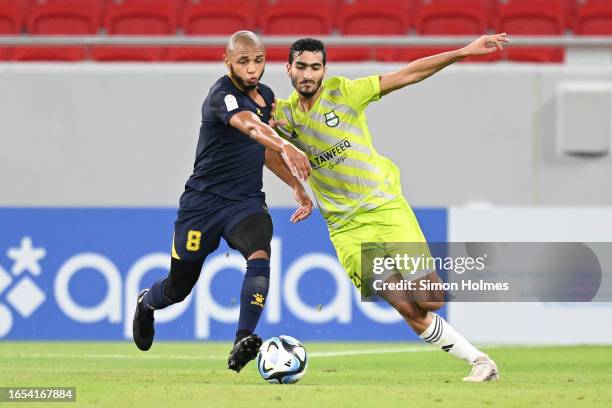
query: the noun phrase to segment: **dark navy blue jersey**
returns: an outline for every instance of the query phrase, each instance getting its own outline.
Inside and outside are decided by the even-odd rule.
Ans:
[[[264,197],[262,180],[265,157],[265,148],[245,134],[229,124],[230,118],[235,114],[242,111],[250,111],[256,114],[264,123],[268,123],[271,113],[271,107],[274,100],[274,92],[264,84],[259,84],[259,91],[265,102],[265,106],[261,106],[236,87],[228,76],[223,76],[212,86],[202,106],[202,120],[193,173],[187,182],[187,186],[195,190],[214,194],[230,200],[243,200],[247,198],[259,196]]]

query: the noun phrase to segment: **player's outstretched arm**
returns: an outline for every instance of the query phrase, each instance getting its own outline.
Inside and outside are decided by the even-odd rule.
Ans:
[[[425,79],[441,70],[447,66],[468,57],[486,55],[503,50],[503,44],[509,41],[505,33],[501,34],[489,35],[482,36],[463,48],[416,60],[412,62],[402,69],[388,74],[381,75],[380,80],[381,95],[385,95],[391,92],[411,84],[417,83]]]
[[[298,179],[292,175],[283,159],[279,153],[269,149],[266,149],[265,156],[265,164],[273,173],[287,184],[293,189],[295,199],[299,206],[297,210],[292,215],[290,219],[291,223],[296,223],[307,218],[312,213],[313,204],[311,199]]]
[[[247,111],[242,111],[235,114],[230,118],[229,123],[232,127],[236,128],[267,148],[279,153],[294,176],[302,180],[307,180],[310,175],[311,167],[307,156],[290,143],[282,138],[269,126],[261,121],[253,112]]]

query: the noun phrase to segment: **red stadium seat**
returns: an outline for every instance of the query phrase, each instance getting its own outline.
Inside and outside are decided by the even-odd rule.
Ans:
[[[488,0],[433,0],[432,2],[421,7],[416,19],[416,32],[421,35],[450,35],[479,36],[486,33],[487,27],[489,4]],[[378,60],[385,61],[411,61],[455,49],[458,47],[397,47],[394,52],[390,48],[376,55]],[[480,62],[492,62],[502,59],[499,52],[476,59],[466,59],[465,62],[475,61]]]
[[[588,0],[578,11],[574,33],[577,35],[612,35],[612,1],[606,0]]]
[[[405,35],[412,27],[411,14],[415,9],[416,2],[397,0],[356,0],[350,3],[341,3],[338,14],[338,25],[340,33],[344,35]],[[379,54],[396,53],[385,47],[380,48],[374,47],[351,47],[344,52],[350,53],[351,60],[360,61],[377,59]]]
[[[416,30],[418,34],[425,35],[481,35],[486,33],[488,16],[487,9],[487,2],[482,0],[435,0],[429,4],[421,7],[418,14],[416,24]]]
[[[22,25],[22,14],[21,9],[17,3],[13,1],[5,0],[0,0],[0,35],[12,35],[21,33]]]
[[[107,6],[104,21],[104,26],[108,34],[135,35],[170,35],[175,34],[177,29],[175,4],[161,1],[151,0],[132,0],[119,3],[112,3]]]
[[[111,2],[107,7],[104,25],[109,35],[175,35],[177,30],[176,15],[176,2],[164,2],[153,0],[126,0],[120,3]],[[92,48],[92,56],[94,60],[102,62],[147,62],[162,61],[166,48],[153,46],[147,47],[133,47],[97,46]]]
[[[502,4],[500,10],[497,32],[506,32],[510,35],[563,35],[565,30],[565,15],[562,0],[511,0],[506,4]],[[512,47],[506,51],[508,58],[513,61],[534,62],[563,62],[564,52],[562,48],[552,48]]]
[[[346,35],[403,35],[407,33],[411,27],[410,19],[407,10],[406,2],[399,0],[358,0],[352,3],[343,3],[340,7],[338,18],[338,22],[340,33]]]
[[[77,62],[85,60],[87,56],[86,48],[78,46],[60,46],[56,47],[50,46],[22,46],[20,47],[15,47],[11,59],[15,61],[26,62]]]
[[[267,46],[266,49],[266,61],[287,63],[288,61],[289,46]]]
[[[371,61],[375,60],[375,53],[376,49],[373,47],[349,47],[331,46],[327,48],[327,60],[334,62],[356,62]]]
[[[11,47],[0,47],[0,61],[5,61],[10,60],[13,52],[13,48]]]
[[[195,3],[189,2],[182,11],[181,26],[185,34],[192,35],[231,34],[234,32],[245,29],[253,31],[257,28],[255,18],[257,10],[256,2],[245,2],[238,0],[205,0]]]
[[[164,55],[165,49],[161,47],[127,47],[105,46],[95,46],[91,51],[92,59],[99,62],[151,62],[162,61]]]
[[[210,47],[170,47],[167,52],[164,60],[174,62],[219,62],[223,61],[223,56],[225,53],[225,47],[219,46],[212,46]]]
[[[487,17],[487,23],[489,27],[494,27],[497,21],[499,10],[500,5],[499,0],[486,0],[485,3],[486,3]]]
[[[562,5],[565,15],[566,27],[573,29],[575,25],[578,9],[578,3],[583,0],[563,0]]]
[[[98,32],[99,10],[100,5],[98,0],[52,0],[44,2],[34,2],[30,7],[26,23],[26,30],[32,34],[47,34],[51,35],[60,34],[94,34]]]
[[[307,4],[300,0],[285,0],[269,5],[263,12],[260,19],[261,31],[265,34],[295,34],[326,35],[331,33],[333,25],[333,9],[332,4],[324,0],[315,1],[310,0]]]

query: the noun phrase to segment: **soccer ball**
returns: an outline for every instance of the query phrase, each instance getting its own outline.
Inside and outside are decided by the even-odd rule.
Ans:
[[[293,384],[303,377],[306,371],[307,365],[307,357],[306,350],[300,342],[291,336],[282,335],[277,337],[272,337],[265,341],[260,348],[257,358],[257,365],[259,372],[263,379],[270,383],[277,384]]]

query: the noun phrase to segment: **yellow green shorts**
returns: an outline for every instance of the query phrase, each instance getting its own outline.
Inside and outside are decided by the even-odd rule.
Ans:
[[[358,289],[363,291],[367,278],[362,272],[362,260],[370,262],[376,257],[393,257],[399,253],[405,253],[408,246],[413,252],[415,247],[426,256],[431,256],[424,236],[412,209],[404,198],[401,196],[373,210],[357,214],[348,222],[336,230],[330,231],[330,238],[335,248],[338,258],[352,281]],[[407,245],[403,243],[411,243]]]

